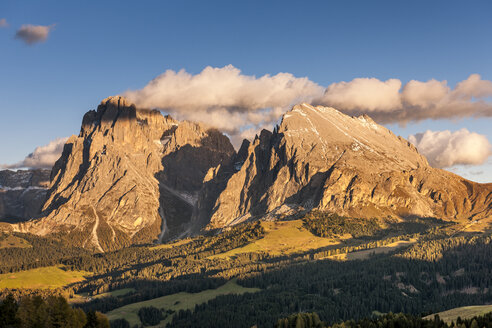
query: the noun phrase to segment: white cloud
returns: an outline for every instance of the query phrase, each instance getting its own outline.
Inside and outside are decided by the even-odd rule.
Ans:
[[[340,82],[331,84],[326,90],[324,95],[315,100],[315,103],[334,107],[348,114],[357,115],[365,113],[371,115],[373,119],[381,123],[398,123],[403,124],[413,121],[418,121],[426,119],[450,119],[468,117],[492,117],[492,103],[490,99],[492,95],[492,81],[482,80],[479,74],[472,74],[466,80],[459,82],[453,90],[447,85],[447,81],[438,81],[433,79],[425,82],[411,80],[400,89],[402,81],[393,79],[382,81],[373,78],[369,79],[355,79],[349,82]]]
[[[22,25],[16,33],[15,38],[24,41],[26,44],[31,45],[37,42],[45,42],[48,37],[50,32],[54,27],[54,25],[45,26],[41,25],[32,25],[28,24],[26,25]]]
[[[377,111],[391,111],[395,108],[401,107],[401,101],[399,93],[401,86],[401,81],[397,79],[390,79],[386,81],[381,81],[375,78],[357,78],[349,82],[345,82],[333,83],[327,88],[321,101],[326,104],[339,109],[364,111],[368,112]]]
[[[6,19],[5,18],[1,18],[3,19],[0,19],[0,28],[8,27],[9,25]]]
[[[151,108],[158,108],[167,112],[179,119],[202,121],[220,129],[234,137],[243,134],[244,130],[258,129],[266,125],[273,125],[285,111],[297,102],[309,102],[323,93],[324,88],[306,78],[298,78],[288,73],[282,73],[257,77],[242,74],[239,69],[230,65],[222,68],[206,67],[201,73],[194,75],[190,74],[183,70],[177,72],[169,70],[148,83],[143,89],[125,92],[123,95],[140,107]]]
[[[486,136],[471,132],[466,129],[462,129],[454,132],[448,130],[442,131],[428,131],[409,136],[409,141],[414,144],[423,155],[426,156],[430,164],[435,167],[445,168],[460,164],[465,165],[479,165],[485,163],[488,158],[492,153],[492,147]]]
[[[404,87],[401,95],[403,103],[410,107],[414,106],[419,107],[425,107],[437,105],[440,101],[446,97],[450,90],[445,81],[443,82],[432,79],[426,82],[422,82],[413,80],[407,83]]]
[[[42,168],[51,169],[53,165],[59,158],[63,150],[64,145],[68,138],[59,138],[50,142],[46,145],[37,147],[32,153],[25,157],[25,159],[17,163],[10,165],[3,165],[3,168],[15,169],[24,168],[34,168],[32,169]]]
[[[241,136],[250,136],[264,127],[271,128],[294,103],[305,102],[334,107],[350,115],[368,114],[379,123],[405,123],[427,119],[453,119],[467,117],[492,117],[492,82],[481,78],[479,74],[472,74],[465,80],[458,83],[454,89],[450,88],[445,81],[430,80],[425,82],[412,80],[404,85],[397,78],[384,81],[374,78],[357,78],[351,81],[334,83],[326,88],[306,78],[298,78],[289,73],[282,73],[258,77],[245,75],[238,69],[231,65],[220,68],[208,67],[194,76],[183,70],[177,72],[169,70],[157,77],[140,90],[130,90],[123,94],[139,107],[158,108],[167,112],[177,118],[205,122],[229,134],[238,146]]]

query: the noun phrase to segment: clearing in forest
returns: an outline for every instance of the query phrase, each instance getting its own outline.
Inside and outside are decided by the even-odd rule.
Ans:
[[[257,252],[266,252],[271,255],[286,255],[332,245],[339,244],[339,240],[328,238],[318,237],[313,234],[303,226],[303,220],[294,220],[290,221],[265,221],[261,223],[265,231],[264,237],[248,244],[223,253],[212,256],[209,258],[225,258],[232,257],[238,254]]]
[[[130,326],[139,325],[141,324],[138,314],[138,310],[143,307],[148,307],[152,306],[157,308],[176,311],[189,309],[193,310],[196,305],[208,302],[220,295],[252,293],[260,291],[258,288],[246,288],[239,285],[232,279],[222,286],[216,289],[211,289],[196,293],[189,293],[183,292],[149,300],[131,304],[118,308],[107,313],[106,314],[109,320],[113,320],[122,318],[127,320],[130,324]],[[157,326],[164,326],[173,319],[171,314],[165,319]]]
[[[72,271],[64,270],[62,266],[51,266],[4,274],[0,274],[0,289],[4,288],[15,289],[23,288],[26,289],[52,289],[65,286],[77,282],[83,281],[86,277],[91,275],[91,273],[82,271]]]
[[[3,248],[29,248],[33,246],[29,243],[29,242],[22,238],[12,235],[8,235],[4,236],[0,236],[0,249]]]
[[[484,305],[482,306],[468,306],[456,308],[441,312],[437,313],[442,320],[449,324],[453,321],[456,322],[457,318],[460,317],[463,319],[467,319],[471,318],[475,316],[481,316],[486,314],[492,311],[492,305]],[[435,315],[436,314],[432,314],[423,318],[426,319],[433,320]]]
[[[358,251],[340,254],[330,256],[326,257],[332,259],[345,261],[356,260],[364,260],[375,254],[385,254],[393,251],[399,248],[409,246],[416,243],[417,239],[412,239],[408,240],[401,240],[384,246]]]

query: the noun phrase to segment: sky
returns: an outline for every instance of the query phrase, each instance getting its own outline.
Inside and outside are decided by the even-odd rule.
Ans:
[[[180,118],[209,120],[234,138],[251,137],[259,128],[270,127],[293,102],[304,101],[333,106],[349,114],[367,113],[399,135],[410,139],[427,155],[434,166],[443,167],[478,182],[492,182],[492,159],[490,152],[492,113],[492,41],[491,1],[189,1],[19,1],[1,0],[0,5],[0,163],[14,167],[35,166],[34,161],[49,165],[69,135],[78,134],[83,114],[111,95],[123,94],[139,105],[162,108]]]

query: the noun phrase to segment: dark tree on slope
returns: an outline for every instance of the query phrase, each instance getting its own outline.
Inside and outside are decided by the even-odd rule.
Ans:
[[[18,320],[17,315],[18,306],[13,296],[10,293],[0,304],[0,327],[18,327],[20,324],[19,318]]]
[[[125,319],[122,318],[120,319],[111,320],[110,323],[111,328],[130,328],[130,326],[129,322]]]
[[[151,306],[149,307],[143,307],[139,309],[138,314],[140,320],[144,326],[153,326],[159,324],[160,321],[164,319],[164,317],[161,310],[155,307]]]

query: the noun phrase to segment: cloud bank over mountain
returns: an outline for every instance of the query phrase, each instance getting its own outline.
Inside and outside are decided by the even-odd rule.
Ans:
[[[353,115],[368,114],[380,123],[398,123],[403,124],[428,119],[452,119],[468,117],[492,117],[492,82],[482,78],[474,73],[451,89],[445,81],[430,80],[425,82],[413,80],[403,85],[399,79],[380,80],[375,78],[356,78],[351,81],[333,83],[326,88],[304,77],[299,78],[287,72],[258,77],[242,74],[238,68],[230,65],[221,68],[207,67],[201,72],[194,75],[182,70],[178,72],[168,70],[151,81],[141,89],[127,91],[122,94],[141,108],[158,108],[181,120],[201,121],[225,132],[230,136],[235,146],[239,145],[244,138],[250,139],[263,128],[271,129],[279,120],[283,113],[297,103],[304,102],[334,107],[345,113]],[[489,156],[491,145],[485,136],[463,129],[455,132],[445,131],[428,131],[414,135],[409,138],[429,160],[432,165],[438,167],[448,167],[459,164],[483,164]],[[39,147],[22,161],[8,167],[51,167],[61,153],[65,139],[57,139],[45,146]],[[47,38],[41,31],[39,36],[32,38]]]
[[[492,82],[481,78],[479,74],[472,74],[465,80],[458,83],[454,89],[450,88],[445,81],[430,80],[425,82],[413,80],[403,85],[399,79],[391,79],[384,81],[374,78],[357,78],[349,82],[339,82],[331,84],[326,88],[306,78],[298,78],[289,73],[282,73],[257,77],[242,74],[240,70],[229,65],[221,68],[208,67],[198,74],[193,75],[183,70],[177,72],[169,70],[154,79],[141,89],[128,91],[122,94],[141,107],[158,108],[166,111],[180,118],[201,120],[214,126],[232,132],[242,131],[245,127],[249,128],[264,124],[272,124],[295,103],[305,102],[334,107],[345,113],[354,115],[367,113],[380,123],[405,123],[427,119],[443,119],[473,117],[492,117]]]
[[[207,67],[201,73],[194,75],[190,74],[183,70],[177,72],[169,70],[154,79],[140,90],[128,91],[122,94],[140,107],[158,108],[167,112],[177,118],[204,122],[217,128],[227,133],[233,137],[251,135],[248,131],[256,131],[263,127],[271,127],[288,108],[296,103],[305,101],[309,102],[323,93],[324,88],[306,78],[297,78],[289,73],[281,73],[274,75],[265,75],[259,78],[242,74],[240,70],[229,65],[222,68]]]
[[[447,85],[447,81],[430,80],[425,82],[412,80],[405,84],[398,79],[389,79],[384,81],[374,78],[357,78],[347,82],[332,83],[326,88],[304,77],[300,79],[289,73],[282,73],[258,77],[242,74],[238,68],[229,65],[221,68],[208,67],[198,74],[193,75],[183,70],[177,72],[169,70],[154,79],[141,89],[127,91],[123,95],[141,107],[158,108],[169,113],[179,119],[201,121],[222,130],[230,135],[235,145],[239,145],[242,138],[251,138],[262,128],[271,128],[279,119],[283,113],[296,103],[305,102],[317,105],[330,106],[350,115],[368,114],[379,123],[395,123],[404,124],[429,119],[456,119],[468,117],[492,117],[492,82],[481,78],[479,74],[473,74],[452,88]],[[483,150],[490,145],[485,137],[465,130],[452,133],[448,131],[427,132],[413,136],[413,140],[434,165],[440,167],[447,167],[457,164],[473,164],[482,163],[489,155]],[[471,141],[479,141],[477,145],[467,147]],[[440,137],[439,142],[431,143],[433,137]],[[452,151],[459,151],[461,154],[451,155]]]
[[[323,96],[315,100],[316,103],[334,107],[348,114],[356,115],[366,113],[381,123],[397,123],[404,124],[410,122],[428,119],[449,119],[471,117],[492,117],[492,82],[488,80],[482,80],[479,74],[472,74],[467,79],[459,82],[453,90],[447,85],[447,81],[438,81],[433,79],[425,82],[412,80],[402,86],[401,80],[393,79],[383,81],[373,78],[358,78],[348,82],[332,83],[326,90]]]
[[[448,130],[442,131],[428,131],[409,136],[409,141],[413,143],[424,156],[426,156],[432,166],[440,168],[447,168],[456,165],[480,165],[485,163],[488,158],[492,153],[492,146],[485,136],[471,132],[466,129],[462,129],[454,132]]]
[[[141,89],[128,91],[122,94],[141,107],[158,108],[182,118],[192,119],[196,117],[206,120],[212,125],[233,131],[240,127],[274,122],[295,103],[308,102],[319,105],[332,106],[345,113],[353,115],[367,113],[381,123],[405,123],[427,119],[443,119],[473,117],[492,117],[492,81],[481,79],[480,75],[474,74],[457,84],[455,88],[450,88],[445,81],[430,80],[425,82],[412,80],[403,85],[399,79],[389,79],[384,81],[374,78],[356,78],[351,81],[333,83],[326,88],[304,77],[300,79],[289,73],[281,73],[258,77],[242,74],[240,70],[231,65],[220,68],[208,67],[198,74],[193,75],[183,70],[177,72],[169,70],[154,79]]]
[[[9,169],[18,169],[25,168],[42,169],[40,168],[50,169],[56,161],[60,156],[63,150],[64,145],[68,138],[59,138],[50,142],[46,145],[37,147],[35,149],[32,153],[28,155],[21,161],[17,163],[10,165],[0,165],[0,168]]]

